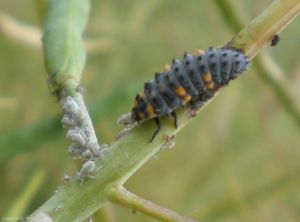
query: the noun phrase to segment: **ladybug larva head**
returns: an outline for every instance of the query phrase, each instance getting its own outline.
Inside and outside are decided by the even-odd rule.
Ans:
[[[154,117],[155,115],[155,113],[153,107],[146,98],[144,94],[145,93],[139,93],[138,95],[137,93],[135,100],[135,104],[133,108],[131,113],[132,117],[133,120],[138,122],[145,119],[149,119]]]

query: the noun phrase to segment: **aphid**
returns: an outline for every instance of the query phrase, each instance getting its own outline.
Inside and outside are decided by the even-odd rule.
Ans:
[[[76,127],[77,128],[73,128],[69,130],[68,131],[66,135],[66,138],[70,140],[76,144],[80,145],[81,146],[85,146],[85,140],[86,140],[85,136],[82,131],[81,129]]]
[[[70,96],[68,96],[61,101],[62,105],[62,109],[63,113],[68,115],[69,117],[70,118],[80,123],[84,120],[84,114],[80,108],[75,100]]]
[[[63,125],[64,128],[70,128],[74,127],[78,125],[76,121],[72,118],[69,116],[71,115],[65,114],[62,119],[61,121]]]
[[[85,147],[77,144],[72,143],[74,144],[72,144],[68,147],[68,151],[71,156],[78,156],[82,154],[86,149]]]
[[[71,96],[68,96],[62,100],[62,111],[65,113],[75,113],[80,112],[80,109],[77,103]]]
[[[85,150],[85,151],[81,153],[81,157],[85,160],[91,159],[93,156],[93,155],[90,150]]]
[[[87,144],[87,149],[91,152],[89,153],[95,157],[99,157],[100,155],[100,148],[98,144],[94,142],[89,142],[91,143]]]
[[[69,175],[65,173],[63,179],[65,182],[70,182],[71,178]]]
[[[271,41],[270,46],[273,46],[271,47],[275,46],[279,43],[280,39],[279,35],[275,34],[277,35],[274,35]]]
[[[131,112],[132,120],[138,122],[143,120],[152,119],[156,122],[157,128],[150,139],[151,143],[161,128],[160,117],[165,116],[172,116],[174,120],[174,124],[177,129],[177,118],[175,110],[180,107],[191,106],[193,107],[206,101],[213,96],[216,91],[221,87],[228,84],[230,80],[237,78],[237,76],[247,69],[250,62],[247,56],[241,52],[235,49],[223,48],[209,48],[207,51],[197,50],[194,55],[185,53],[182,60],[173,59],[172,65],[166,65],[163,72],[156,73],[154,79],[145,83],[144,91],[136,95],[135,104]]]
[[[96,166],[94,161],[90,160],[89,160],[85,162],[82,167],[80,171],[80,172],[77,173],[77,177],[79,178],[81,182],[80,184],[81,186],[83,182],[86,177],[88,177],[92,179],[96,178],[90,175],[93,171],[94,171],[95,167]]]
[[[169,136],[168,135],[165,142],[162,146],[161,149],[170,149],[175,146],[175,136],[173,135]]]

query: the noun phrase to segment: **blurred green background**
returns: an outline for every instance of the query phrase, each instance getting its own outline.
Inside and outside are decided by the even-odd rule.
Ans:
[[[195,119],[179,133],[176,139],[176,145],[173,149],[161,152],[158,156],[147,163],[126,183],[126,187],[131,191],[180,213],[204,221],[290,221],[300,221],[300,150],[299,123],[288,114],[272,89],[252,66],[242,77],[232,83]],[[112,0],[108,1],[92,1],[90,20],[84,37],[91,42],[82,81],[94,124],[101,143],[111,143],[121,127],[116,122],[119,116],[131,110],[135,94],[143,88],[143,82],[152,78],[155,71],[159,70],[174,57],[180,58],[184,51],[192,52],[198,47],[205,49],[211,46],[224,45],[235,34],[223,17],[215,2],[210,0],[163,0]],[[64,173],[75,175],[76,167],[67,153],[68,142],[64,138],[64,133],[59,123],[60,112],[54,97],[50,95],[46,82],[47,76],[43,66],[42,50],[39,46],[13,38],[4,26],[13,27],[0,16],[0,187],[0,217],[28,215],[51,196],[62,180]],[[299,17],[280,34],[281,41],[277,47],[263,49],[273,56],[276,66],[283,71],[283,80],[293,103],[300,109],[300,22]],[[0,10],[23,24],[41,28],[44,1],[34,0],[0,0]],[[117,221],[156,221],[151,218],[114,205],[107,205],[94,219],[94,221],[112,222]],[[236,10],[248,21],[254,18],[273,1],[267,0],[235,0]]]

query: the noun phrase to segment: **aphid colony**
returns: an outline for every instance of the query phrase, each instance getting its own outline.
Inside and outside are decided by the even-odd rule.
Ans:
[[[156,73],[154,79],[145,83],[144,87],[144,91],[136,95],[135,104],[132,110],[132,119],[138,122],[142,120],[152,119],[156,122],[157,127],[151,139],[151,143],[161,128],[160,117],[171,115],[174,119],[175,126],[177,129],[177,119],[175,111],[178,107],[194,106],[211,98],[218,89],[223,86],[228,84],[230,80],[237,78],[237,76],[247,69],[249,62],[248,57],[241,52],[235,49],[223,48],[209,48],[207,51],[197,50],[194,55],[185,53],[182,60],[173,59],[172,64],[165,66],[163,72]]]
[[[72,143],[69,147],[68,151],[72,156],[77,159],[81,159],[83,163],[82,167],[76,176],[80,179],[81,185],[86,177],[91,177],[90,175],[95,168],[95,160],[99,158],[103,147],[92,141],[91,141],[87,124],[85,122],[86,120],[84,114],[78,105],[77,101],[73,98],[70,95],[60,100],[63,114],[62,122],[64,127],[68,129],[66,136]]]

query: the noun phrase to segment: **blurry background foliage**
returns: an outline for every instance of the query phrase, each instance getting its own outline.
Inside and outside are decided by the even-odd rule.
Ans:
[[[177,136],[175,148],[169,151],[163,151],[138,171],[126,184],[129,190],[181,213],[205,221],[300,221],[300,146],[299,127],[285,111],[270,88],[251,67],[244,76],[233,82],[187,127]],[[192,52],[196,47],[206,48],[224,44],[235,34],[225,21],[214,1],[180,0],[112,0],[108,1],[93,1],[89,24],[85,33],[85,37],[101,43],[98,48],[89,52],[82,82],[86,90],[85,96],[90,106],[92,117],[101,143],[111,143],[121,127],[115,123],[119,116],[131,109],[135,93],[143,89],[143,82],[154,77],[153,73],[159,70],[174,57],[181,58],[184,51]],[[41,48],[35,48],[12,39],[2,32],[0,27],[0,178],[0,216],[20,214],[27,215],[51,196],[62,178],[65,172],[74,175],[76,168],[67,153],[67,142],[58,120],[60,113],[54,97],[50,96],[47,86]],[[272,55],[277,65],[283,70],[293,102],[300,106],[300,22],[299,17],[280,34],[281,41],[277,47],[264,49]],[[42,26],[43,1],[33,0],[0,0],[0,9],[23,23],[38,27]],[[129,210],[114,206],[107,206],[101,215],[110,214],[103,221],[155,221],[151,218],[140,214],[133,215]],[[237,9],[248,21],[256,16],[272,1],[268,0],[236,0]]]

